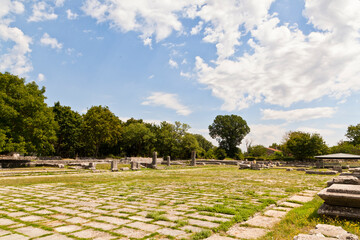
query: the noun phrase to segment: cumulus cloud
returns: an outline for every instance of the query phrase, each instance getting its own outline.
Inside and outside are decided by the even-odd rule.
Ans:
[[[168,64],[173,68],[178,68],[178,63],[172,59],[169,59],[169,60]]]
[[[126,0],[86,0],[82,7],[83,11],[88,15],[94,18],[99,22],[109,22],[111,27],[119,29],[124,32],[133,31],[140,32],[142,39],[146,39],[154,35],[157,42],[158,41],[165,39],[174,31],[181,32],[183,27],[179,19],[179,12],[183,11],[189,6],[203,1],[201,0],[194,0],[172,1],[156,0],[152,1],[142,0],[134,0],[130,1]]]
[[[291,110],[283,111],[284,110],[262,109],[261,111],[263,115],[262,119],[265,120],[285,120],[288,122],[303,121],[312,119],[325,118],[329,118],[333,116],[336,112],[336,109],[331,107],[319,107],[315,108],[307,108]]]
[[[14,27],[10,27],[10,23],[13,21],[8,17],[12,14],[20,14],[24,12],[24,6],[20,1],[1,0],[0,17],[0,40],[7,42],[12,42],[13,46],[7,49],[7,52],[3,52],[0,57],[0,72],[8,71],[14,74],[19,75],[23,75],[32,70],[32,65],[29,59],[29,53],[31,52],[30,45],[32,42],[32,38],[26,35],[18,28]]]
[[[164,106],[163,107],[175,110],[177,114],[186,116],[190,114],[192,111],[186,106],[180,103],[178,99],[178,95],[177,94],[173,94],[161,92],[153,92],[150,96],[146,98],[146,101],[142,102],[142,106],[143,105]]]
[[[53,20],[57,19],[58,16],[54,13],[54,7],[49,6],[46,2],[42,1],[41,1],[34,3],[32,7],[32,14],[28,19],[29,22],[36,22],[49,20]]]
[[[306,35],[295,26],[281,25],[279,19],[275,16],[269,16],[250,30],[251,37],[247,43],[254,50],[252,54],[246,53],[242,56],[232,60],[226,59],[218,60],[213,67],[209,65],[200,57],[196,57],[196,68],[198,72],[198,81],[206,85],[211,89],[214,96],[224,100],[222,109],[231,111],[246,108],[255,103],[263,102],[288,107],[295,102],[308,102],[328,96],[340,99],[360,89],[360,67],[360,15],[355,13],[360,11],[360,1],[347,1],[341,2],[320,0],[322,1],[306,1],[304,14],[319,30]]]
[[[74,13],[69,9],[66,10],[67,15],[67,19],[72,20],[74,20],[78,18],[78,14]]]
[[[45,33],[44,34],[40,40],[41,44],[45,46],[49,46],[54,49],[61,49],[63,45],[56,40],[58,39],[50,37],[49,34]]]
[[[55,5],[56,7],[60,7],[64,5],[65,0],[55,0]]]
[[[45,80],[45,75],[41,73],[39,73],[38,76],[38,81],[41,82]]]
[[[252,124],[254,125],[249,125],[249,126],[251,130],[249,134],[247,135],[243,141],[243,145],[247,141],[251,142],[253,144],[251,145],[256,145],[260,144],[265,146],[267,147],[271,145],[273,143],[280,143],[282,140],[286,132],[286,130],[283,125],[272,125],[256,124]],[[243,147],[241,148],[245,150],[245,146],[241,146]]]

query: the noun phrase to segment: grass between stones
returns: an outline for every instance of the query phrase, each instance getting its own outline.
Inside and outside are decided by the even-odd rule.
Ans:
[[[322,217],[317,214],[317,209],[321,206],[323,202],[320,198],[316,196],[313,200],[309,202],[298,208],[293,209],[274,227],[270,233],[260,239],[269,240],[280,240],[291,239],[295,236],[301,233],[308,233],[312,229],[314,229],[317,224],[327,224],[339,226],[352,233],[360,236],[360,222],[348,220],[333,218]]]
[[[32,226],[53,232],[55,227],[74,225],[81,227],[82,231],[88,229],[109,234],[116,237],[124,235],[115,232],[131,223],[144,231],[153,228],[145,238],[162,238],[158,231],[175,235],[183,230],[186,235],[175,237],[197,240],[205,238],[217,232],[226,237],[226,231],[236,223],[245,221],[251,216],[280,200],[307,189],[317,189],[325,187],[325,182],[333,177],[324,175],[308,175],[303,172],[271,169],[262,171],[240,170],[233,166],[221,166],[179,167],[170,167],[165,170],[142,170],[134,172],[121,172],[85,173],[57,175],[14,177],[0,178],[0,211],[5,211],[0,217],[11,219],[26,226]],[[11,218],[5,212],[23,211],[28,215],[34,215],[44,217],[43,221],[31,223],[19,220],[22,216]],[[299,224],[289,225],[289,232],[281,228],[285,235],[306,230],[303,226],[313,226],[315,220],[305,218],[303,225]],[[57,219],[47,214],[35,213],[40,210],[48,210],[53,212],[54,216],[65,216],[65,219]],[[114,217],[126,220],[126,224],[111,222],[107,221]],[[88,222],[70,222],[67,217]],[[73,232],[64,235],[77,239]],[[51,222],[60,222],[60,225],[52,226]],[[109,218],[98,218],[105,215]],[[8,230],[6,226],[0,228]],[[286,237],[277,239],[290,239]],[[96,222],[100,223],[97,228]]]

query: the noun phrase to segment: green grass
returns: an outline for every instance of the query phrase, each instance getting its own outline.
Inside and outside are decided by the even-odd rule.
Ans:
[[[260,238],[266,240],[282,240],[293,239],[293,237],[301,233],[308,233],[312,229],[314,229],[317,224],[327,224],[339,226],[350,232],[359,236],[360,234],[360,222],[342,219],[323,217],[318,215],[317,211],[323,202],[319,197],[316,197],[311,201],[298,208],[291,210],[282,221],[277,224],[272,230],[273,231],[265,235],[267,236]]]
[[[194,240],[199,240],[204,239],[208,237],[211,237],[209,236],[213,233],[209,230],[204,230],[200,232],[194,234],[191,239]]]
[[[166,221],[170,221],[164,216],[162,215],[166,213],[167,212],[161,211],[153,211],[155,212],[151,212],[146,215],[146,218],[151,218],[155,220],[156,221],[161,220]]]

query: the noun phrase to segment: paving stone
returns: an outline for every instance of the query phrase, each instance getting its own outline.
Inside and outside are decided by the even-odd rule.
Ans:
[[[11,232],[4,230],[0,229],[0,236],[1,236],[11,233]]]
[[[280,218],[284,217],[287,213],[283,211],[269,210],[265,212],[264,211],[264,215],[273,217]]]
[[[224,218],[220,218],[211,216],[201,215],[197,213],[194,213],[186,215],[187,216],[195,218],[203,219],[209,221],[215,221],[226,222],[230,220],[231,219]]]
[[[32,207],[25,207],[24,210],[30,212],[38,210],[38,208]],[[34,202],[34,204],[35,204],[35,203]]]
[[[130,215],[128,214],[116,212],[112,212],[109,214],[114,216],[121,217],[127,217]]]
[[[163,235],[168,235],[173,237],[177,237],[181,235],[185,235],[186,233],[186,232],[179,230],[172,229],[168,228],[164,228],[157,230],[157,232]]]
[[[50,210],[54,210],[54,211],[66,214],[72,214],[72,215],[80,213],[79,212],[79,211],[72,209],[65,208],[63,207],[58,207],[60,206],[56,207],[49,208]]]
[[[14,218],[26,215],[28,215],[28,213],[22,212],[13,212],[6,214],[11,217],[15,217]]]
[[[213,235],[205,239],[206,240],[234,240],[234,239],[229,237],[223,236],[221,236],[217,234]]]
[[[117,226],[110,224],[99,222],[98,222],[92,221],[94,222],[89,222],[82,225],[91,227],[95,228],[98,228],[106,231],[116,228]]]
[[[274,210],[279,210],[287,212],[291,210],[293,208],[281,207],[275,207]]]
[[[33,222],[40,221],[44,220],[44,218],[39,216],[31,215],[30,216],[26,216],[19,219],[22,221],[29,222]]]
[[[284,202],[282,203],[281,204],[281,205],[293,208],[296,208],[302,206],[301,204],[294,203],[288,202]]]
[[[8,235],[0,237],[0,240],[28,240],[29,238],[22,235],[16,234],[10,234],[12,235]]]
[[[79,217],[75,217],[67,219],[65,221],[75,224],[82,224],[88,222],[89,220]]]
[[[26,226],[26,225],[22,223],[18,223],[14,225],[7,226],[7,228],[12,228],[10,229],[17,228],[18,228]]]
[[[57,221],[44,222],[43,225],[50,227],[56,227],[64,224],[64,222],[59,221],[55,220]]]
[[[0,226],[6,226],[11,225],[17,223],[9,219],[4,218],[0,218]]]
[[[152,224],[145,223],[141,222],[134,222],[129,224],[126,226],[134,227],[132,228],[137,228],[145,231],[149,231],[151,232],[155,231],[160,228],[160,226]]]
[[[53,214],[53,212],[43,209],[44,210],[41,210],[33,212],[34,213],[38,214],[45,215]]]
[[[139,210],[137,210],[130,208],[119,208],[118,210],[121,212],[131,213],[135,213]]]
[[[94,219],[96,220],[103,221],[113,224],[119,225],[123,225],[131,221],[129,220],[113,217],[104,216],[100,216]]]
[[[94,230],[90,229],[87,229],[85,230],[73,233],[71,234],[79,238],[83,238],[98,239],[113,239],[114,237],[107,233]]]
[[[35,238],[33,237],[38,237],[43,235],[51,233],[51,232],[38,228],[34,228],[34,227],[29,226],[27,227],[19,228],[15,230],[16,232],[21,233],[30,237]]]
[[[173,227],[177,225],[178,224],[172,223],[174,222],[164,221],[156,221],[152,223],[156,224],[169,227]]]
[[[63,233],[67,233],[77,231],[83,228],[79,227],[81,226],[75,225],[68,225],[64,226],[58,227],[54,229],[55,231]]]
[[[239,238],[244,239],[256,239],[261,237],[265,235],[265,234],[270,231],[265,229],[260,228],[242,227],[238,225],[236,225],[232,227],[226,232],[229,235]]]
[[[218,227],[219,225],[218,223],[214,223],[200,220],[190,219],[189,218],[188,223],[191,225],[195,225],[197,226],[211,228]]]
[[[196,226],[186,225],[188,226],[184,226],[179,229],[191,231],[193,233],[195,233],[200,232],[204,230],[203,228],[195,227]]]
[[[295,195],[291,197],[287,200],[291,201],[295,201],[303,203],[309,202],[309,201],[313,200],[313,199],[312,195],[311,197],[307,196]]]
[[[142,216],[132,216],[130,217],[129,218],[129,219],[139,221],[148,222],[154,220],[150,218],[146,218]]]
[[[183,217],[175,215],[169,214],[164,214],[163,216],[170,220],[171,221],[176,221],[182,219],[183,219]]]
[[[78,216],[86,218],[91,218],[95,216],[97,216],[97,215],[87,212],[83,213],[76,214],[78,215]]]
[[[60,220],[64,220],[70,218],[69,216],[60,214],[54,214],[56,215],[52,215],[49,217],[55,218]]]
[[[280,221],[282,219],[277,218],[262,216],[255,216],[255,217],[251,219],[246,221],[245,224],[252,225],[250,226],[260,227],[269,228],[273,227],[276,223]]]
[[[146,231],[132,229],[130,228],[123,227],[121,228],[113,231],[113,232],[124,235],[131,238],[142,238],[146,236],[152,234],[149,232],[144,232]]]

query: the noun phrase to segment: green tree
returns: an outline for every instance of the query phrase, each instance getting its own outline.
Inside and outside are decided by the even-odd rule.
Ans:
[[[221,160],[225,159],[227,157],[225,149],[218,147],[216,147],[214,151],[215,158]]]
[[[194,151],[199,152],[200,149],[199,144],[196,138],[193,134],[187,133],[181,138],[181,140],[179,150],[179,151],[177,155],[179,158],[186,159],[191,158],[191,152]]]
[[[350,125],[347,130],[346,137],[349,138],[350,142],[354,145],[356,145],[360,144],[360,124],[355,125],[357,126]]]
[[[56,140],[56,131],[57,125],[54,120],[54,116],[52,111],[45,102],[46,97],[44,95],[45,91],[44,87],[40,89],[35,82],[25,83],[25,79],[6,73],[0,73],[0,152],[8,152],[15,151],[27,154],[49,155],[53,153],[54,149],[53,145]]]
[[[265,147],[262,145],[256,145],[254,146],[250,146],[248,150],[248,155],[250,156],[257,157],[266,156],[267,151],[266,147]]]
[[[285,141],[285,146],[294,157],[299,160],[305,160],[314,156],[318,155],[327,154],[328,148],[323,139],[319,134],[312,134],[299,131],[294,132],[290,132],[286,134]]]
[[[214,148],[213,144],[209,141],[203,136],[199,134],[193,134],[194,138],[195,137],[199,144],[199,148],[200,146],[205,152],[209,151],[209,150]]]
[[[227,156],[234,158],[238,152],[237,146],[241,144],[241,142],[246,135],[251,131],[246,122],[246,121],[239,116],[235,115],[218,115],[214,120],[213,124],[209,126],[209,132],[210,136],[218,141],[219,147],[225,149]]]
[[[330,147],[329,151],[331,152],[329,153],[345,153],[359,155],[360,153],[360,145],[356,145],[356,146],[351,143],[347,141],[340,141],[337,145]]]
[[[96,158],[99,154],[99,150],[101,145],[114,146],[119,142],[121,135],[121,120],[117,117],[110,111],[108,107],[96,106],[92,106],[83,117],[83,140],[86,147],[87,145],[87,150],[94,154]]]
[[[153,144],[155,141],[155,134],[151,132],[151,131],[145,124],[138,122],[134,122],[124,127],[122,137],[121,145],[128,156],[151,156],[151,152],[153,149]]]
[[[54,113],[55,120],[59,126],[56,134],[57,136],[57,141],[55,145],[55,150],[56,154],[65,157],[75,157],[79,151],[81,147],[81,138],[82,116],[78,113],[72,110],[67,106],[62,106],[57,101],[52,109]]]

